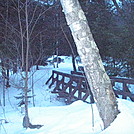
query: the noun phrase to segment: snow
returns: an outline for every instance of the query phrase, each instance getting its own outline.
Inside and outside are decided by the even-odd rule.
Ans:
[[[111,125],[110,127],[105,130],[106,131],[101,132],[101,134],[133,134],[134,132],[134,130],[132,129],[134,125],[134,103],[130,102],[130,101],[118,99],[119,105],[119,109],[121,112],[115,120]]]
[[[68,105],[65,104],[64,99],[57,98],[57,94],[52,94],[51,91],[45,83],[51,75],[52,70],[58,70],[64,72],[70,73],[72,69],[71,58],[62,56],[64,62],[59,64],[59,68],[54,68],[50,65],[44,67],[40,66],[38,71],[36,71],[34,66],[28,76],[33,76],[34,84],[33,90],[34,88],[35,100],[35,108],[32,102],[32,98],[29,99],[29,116],[31,124],[37,124],[44,125],[39,129],[24,129],[22,125],[22,121],[24,116],[24,107],[18,107],[17,103],[21,100],[15,98],[14,96],[19,96],[22,90],[17,88],[18,86],[22,86],[23,84],[20,73],[10,75],[11,87],[6,90],[6,107],[3,106],[2,85],[0,92],[0,98],[2,105],[0,103],[0,134],[133,134],[134,132],[134,103],[128,100],[118,99],[118,104],[120,113],[112,124],[108,128],[104,130],[102,121],[99,116],[97,108],[95,104],[90,104],[80,101],[80,100]],[[32,80],[30,77],[29,84],[30,88],[32,84]],[[6,124],[5,120],[8,122]]]

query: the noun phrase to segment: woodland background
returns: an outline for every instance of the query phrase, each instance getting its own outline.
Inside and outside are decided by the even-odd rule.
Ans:
[[[134,77],[134,0],[122,0],[118,1],[114,0],[109,1],[105,0],[79,0],[82,7],[88,20],[89,25],[96,43],[99,48],[101,56],[103,60],[108,75],[126,77]],[[28,4],[28,9],[29,47],[29,68],[33,65],[45,65],[47,58],[53,55],[72,55],[74,60],[78,55],[74,41],[73,41],[71,33],[66,23],[59,0],[31,0]],[[0,3],[0,55],[2,70],[6,70],[11,69],[15,72],[17,71],[17,67],[21,66],[23,60],[22,58],[26,51],[26,25],[25,4],[26,0],[2,0]],[[25,66],[23,69],[25,70]]]

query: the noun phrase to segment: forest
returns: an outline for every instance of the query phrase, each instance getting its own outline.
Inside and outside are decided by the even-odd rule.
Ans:
[[[86,16],[94,38],[96,43],[99,48],[101,56],[105,66],[108,75],[116,76],[129,77],[133,77],[134,71],[134,60],[133,56],[134,52],[134,39],[133,37],[134,33],[133,29],[134,25],[134,5],[133,0],[121,0],[118,2],[115,0],[108,1],[102,0],[103,1],[91,0],[80,0],[80,3],[84,11]],[[75,44],[72,37],[71,33],[68,27],[59,1],[57,0],[42,0],[37,1],[31,0],[28,4],[28,9],[27,13],[28,21],[29,55],[29,67],[33,65],[44,64],[47,58],[53,55],[71,55],[75,59],[78,55]],[[25,0],[20,1],[16,0],[8,1],[10,0],[4,0],[0,2],[0,51],[1,65],[3,69],[12,68],[12,70],[17,71],[16,67],[22,66],[25,58],[26,48],[26,38],[27,34],[26,25]],[[23,65],[23,69],[25,68]]]
[[[57,112],[51,116],[43,115],[49,106],[56,106],[55,109],[59,110],[58,104],[63,105],[69,105],[67,109],[73,113],[71,107],[75,107],[75,111],[78,108],[91,106],[90,113],[92,113],[92,123],[90,123],[94,133],[107,133],[109,127],[118,120],[120,116],[123,117],[123,112],[122,107],[126,110],[129,105],[127,101],[123,103],[119,98],[125,99],[130,101],[134,101],[133,89],[134,67],[134,40],[133,36],[134,30],[134,1],[132,0],[49,0],[4,0],[0,2],[0,84],[1,82],[0,99],[1,114],[0,121],[0,131],[4,133],[9,133],[10,129],[11,121],[14,116],[21,117],[22,121],[18,120],[18,132],[22,132],[29,133],[29,129],[41,129],[45,129],[44,125],[49,122],[42,122],[42,119],[38,120],[38,118],[45,117],[51,120],[56,117]],[[93,108],[93,106],[98,120],[102,120],[96,122],[101,126],[99,127],[94,126],[95,122]],[[34,121],[34,115],[30,111],[34,111],[38,113]],[[51,133],[51,127],[54,128],[53,126],[48,126],[46,130]],[[55,131],[59,134],[67,129],[65,129]],[[72,134],[71,128],[73,125],[68,128],[69,134]],[[42,107],[43,114],[37,111]],[[131,121],[133,122],[133,115],[131,115],[130,110],[128,114],[132,117]],[[122,123],[123,126],[127,121],[126,117]],[[81,129],[82,133],[86,130],[86,134],[89,129]],[[132,129],[130,125],[130,129],[126,128],[132,133]],[[70,120],[70,113],[63,113],[68,115]],[[65,112],[63,106],[61,112]],[[56,123],[60,123],[58,117]],[[23,128],[19,126],[21,121]],[[16,128],[14,125],[13,134]],[[121,128],[117,131],[121,133]],[[20,116],[15,113],[18,111]],[[65,119],[64,126],[66,123],[67,119]],[[60,112],[57,117],[61,116]],[[63,98],[63,100],[59,99],[57,98]],[[113,132],[114,132],[116,128],[115,126]]]

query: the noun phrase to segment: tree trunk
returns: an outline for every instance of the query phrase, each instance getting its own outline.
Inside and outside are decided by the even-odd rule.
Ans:
[[[28,60],[29,62],[28,58],[29,60],[29,32],[28,17],[28,13],[27,8],[28,10],[28,4],[27,6],[28,2],[27,0],[26,1],[25,11],[26,19],[26,56],[25,60],[26,64],[25,67],[26,65],[25,75],[24,84],[25,82],[24,87],[24,93],[25,107],[25,115],[23,119],[23,126],[24,128],[28,128],[30,125],[29,117],[28,112],[28,73],[29,65]]]
[[[73,69],[75,71],[77,71],[75,63],[75,57],[76,56],[72,55],[72,59]]]
[[[73,37],[77,47],[77,50],[81,58],[83,64],[87,79],[94,97],[100,116],[101,117],[104,124],[104,128],[107,128],[114,120],[118,114],[119,112],[116,98],[114,92],[113,93],[111,82],[108,76],[105,71],[99,52],[99,51],[93,38],[92,34],[88,25],[88,23],[79,3],[78,0],[60,0],[64,11],[68,26],[70,27]]]
[[[6,73],[6,81],[7,79],[6,84],[6,88],[9,88],[10,87],[9,80],[9,68],[7,68]]]

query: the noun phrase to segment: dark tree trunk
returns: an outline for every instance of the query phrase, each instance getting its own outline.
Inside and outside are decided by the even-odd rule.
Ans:
[[[36,70],[40,70],[39,69],[38,63],[36,66]]]
[[[17,73],[17,63],[15,61],[13,64],[13,74],[16,73]]]
[[[7,69],[6,73],[7,71],[6,76],[6,81],[7,79],[6,84],[6,88],[9,88],[10,87],[9,80],[9,69],[7,67]]]
[[[76,71],[77,71],[75,63],[75,58],[72,54],[72,58],[73,70]]]

